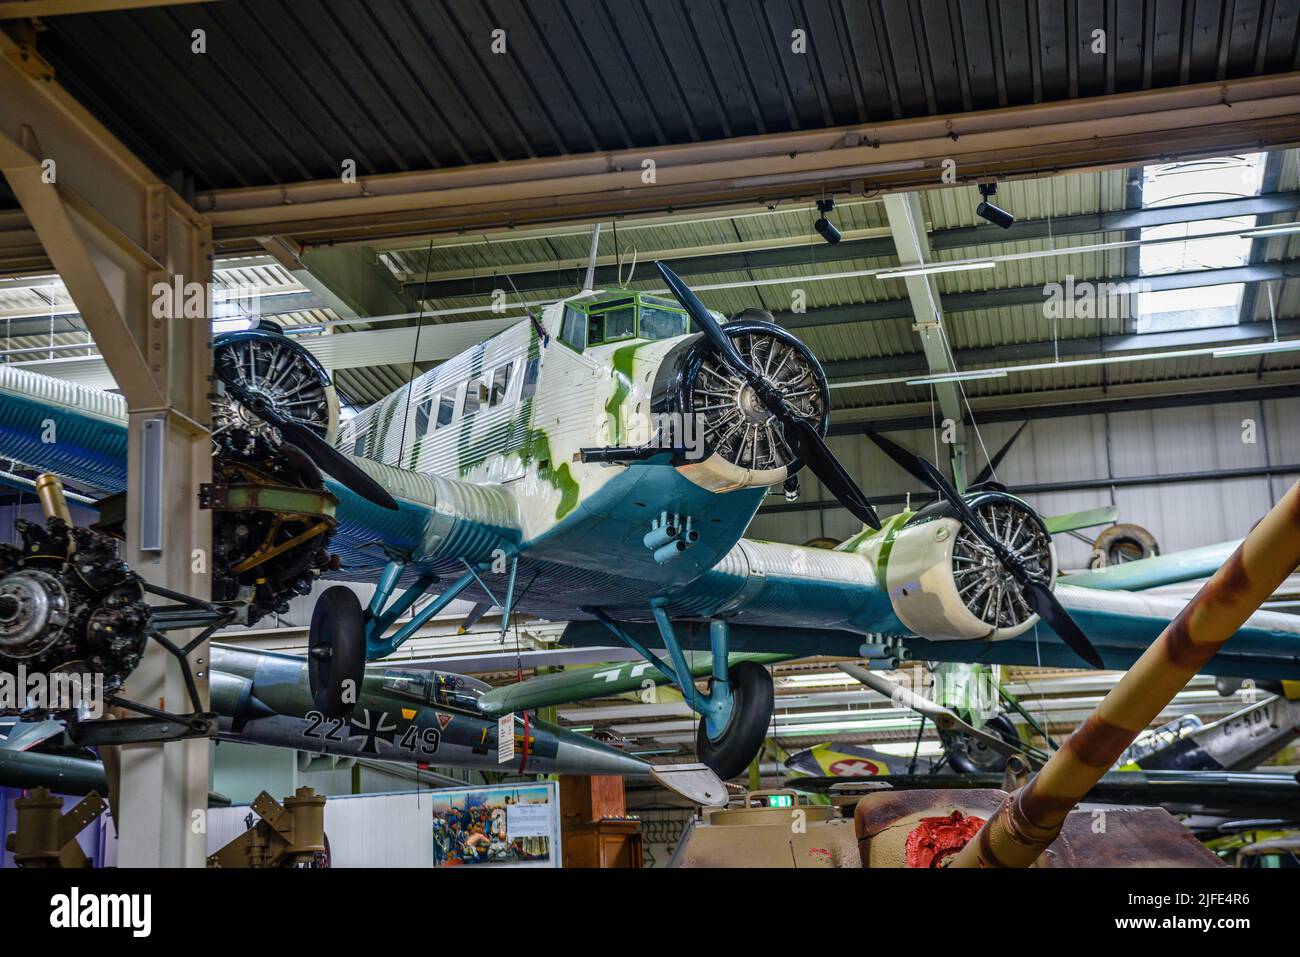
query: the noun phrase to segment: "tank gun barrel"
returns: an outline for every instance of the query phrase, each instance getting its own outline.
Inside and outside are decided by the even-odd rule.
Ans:
[[[1300,564],[1300,486],[1299,482],[1288,491],[1099,704],[1096,709],[1029,782],[1010,795],[981,829],[950,861],[953,867],[1029,867],[1058,836],[1067,815],[1141,732]]]

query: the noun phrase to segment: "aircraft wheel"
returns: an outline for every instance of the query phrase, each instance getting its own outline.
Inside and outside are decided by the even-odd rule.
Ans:
[[[364,617],[358,598],[351,590],[343,586],[332,586],[321,594],[315,606],[309,631],[308,666],[310,685],[315,707],[328,717],[342,717],[352,711],[359,694],[364,671],[366,646]]]
[[[1151,533],[1144,528],[1134,524],[1117,524],[1105,530],[1095,541],[1089,566],[1093,568],[1102,568],[1157,556],[1160,552],[1159,544]]]
[[[940,732],[940,738],[952,768],[959,773],[999,773],[1005,768],[1006,758],[983,743],[959,732]],[[1000,713],[985,723],[984,730],[1001,738],[1008,743],[1019,746],[1020,739],[1015,727],[1007,715]]]
[[[743,661],[729,668],[729,681],[734,699],[731,719],[718,739],[710,739],[704,721],[698,726],[696,756],[724,780],[737,776],[746,769],[760,749],[770,724],[774,706],[773,680],[767,669],[755,662]]]

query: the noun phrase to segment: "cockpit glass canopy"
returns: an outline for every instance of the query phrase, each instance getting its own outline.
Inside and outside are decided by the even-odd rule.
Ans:
[[[590,346],[638,338],[652,340],[668,339],[685,335],[690,331],[688,315],[675,303],[638,293],[622,291],[598,300],[566,304],[560,335],[561,341],[578,351]]]

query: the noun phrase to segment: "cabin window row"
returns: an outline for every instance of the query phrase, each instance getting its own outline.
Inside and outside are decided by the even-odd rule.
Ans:
[[[541,359],[536,357],[528,360],[516,359],[498,366],[467,382],[421,400],[416,406],[415,437],[420,438],[452,424],[458,418],[456,411],[458,398],[461,403],[459,418],[470,416],[485,408],[496,408],[511,402],[511,389],[519,364],[524,363],[523,380],[514,401],[522,402],[534,397],[536,390]]]

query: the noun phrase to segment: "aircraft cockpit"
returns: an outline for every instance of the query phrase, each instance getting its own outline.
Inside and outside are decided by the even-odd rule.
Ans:
[[[566,304],[559,339],[571,348],[580,352],[591,346],[636,339],[659,340],[679,337],[690,332],[690,321],[684,310],[674,301],[628,290],[619,290],[596,299],[577,301]]]
[[[408,669],[389,669],[384,672],[383,687],[386,691],[419,703],[455,707],[473,710],[478,698],[491,687],[487,684],[470,677],[445,672]]]

